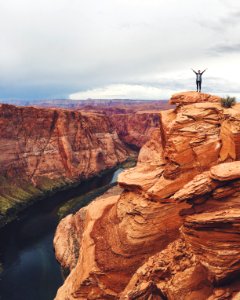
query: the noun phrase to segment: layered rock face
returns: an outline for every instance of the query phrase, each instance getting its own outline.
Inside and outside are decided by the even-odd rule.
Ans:
[[[88,178],[125,160],[129,155],[129,151],[119,138],[117,133],[111,124],[108,117],[103,114],[74,111],[58,109],[44,109],[29,107],[18,107],[10,105],[0,105],[0,173],[4,180],[1,180],[1,203],[7,204],[3,209],[3,213],[14,205],[14,197],[20,201],[25,190],[22,190],[15,197],[13,192],[7,186],[7,182],[17,185],[14,179],[24,180],[33,186],[31,189],[33,194],[42,189],[48,190],[57,185],[62,185]]]
[[[95,174],[102,170],[126,159],[128,153],[117,134],[111,126],[108,119],[104,115],[96,114],[84,113],[73,111],[50,109],[43,109],[27,107],[17,107],[6,105],[1,105],[0,110],[0,143],[2,155],[0,159],[1,167],[1,172],[13,176],[20,174],[37,183],[43,176],[51,179],[64,178],[74,179],[84,177]]]
[[[188,101],[189,94],[180,95],[181,102],[175,110],[164,111],[160,115],[160,127],[152,133],[152,139],[143,146],[140,152],[137,166],[122,173],[118,179],[120,185],[75,214],[62,220],[57,230],[54,241],[57,257],[62,265],[72,270],[63,285],[58,291],[56,299],[175,299],[184,300],[203,299],[239,299],[240,295],[240,239],[239,235],[240,207],[240,163],[237,159],[239,151],[238,129],[237,124],[240,120],[240,105],[236,105],[231,109],[223,109],[218,102],[207,102],[215,96],[200,94],[202,102],[195,103],[195,96],[200,97],[193,92],[193,100]],[[232,134],[226,136],[226,127]],[[225,138],[230,138],[231,144],[227,142]],[[68,239],[69,243],[63,243]]]
[[[150,138],[152,133],[155,129],[160,127],[160,117],[158,112],[153,112],[149,111],[145,112],[144,111],[136,112],[131,113],[129,112],[125,113],[111,114],[109,115],[111,122],[116,130],[121,140],[131,147],[134,147],[134,149],[140,149]]]
[[[2,174],[13,176],[20,174],[32,181],[38,183],[43,176],[51,179],[60,178],[65,178],[74,179],[84,177],[95,174],[102,170],[126,159],[128,153],[126,149],[106,117],[100,114],[83,113],[76,111],[49,109],[42,109],[27,107],[17,107],[6,105],[1,105],[0,110],[0,149],[2,154],[0,160]]]

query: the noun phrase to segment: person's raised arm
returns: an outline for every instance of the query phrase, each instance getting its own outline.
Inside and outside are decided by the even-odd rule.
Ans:
[[[202,73],[201,71],[201,75],[208,69],[206,68]]]
[[[196,75],[197,73],[195,70],[191,69]]]

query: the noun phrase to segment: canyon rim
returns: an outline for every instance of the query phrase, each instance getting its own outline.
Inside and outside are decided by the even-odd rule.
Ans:
[[[175,108],[160,113],[159,127],[152,132],[151,139],[144,144],[139,153],[137,166],[123,172],[118,178],[118,185],[75,214],[69,215],[60,222],[55,235],[54,244],[57,258],[64,268],[68,268],[70,272],[63,285],[58,291],[55,299],[169,299],[173,300],[194,299],[240,299],[239,233],[240,151],[239,135],[240,105],[236,104],[233,108],[226,109],[221,106],[219,97],[212,95],[192,92],[174,94],[169,102],[176,104]]]
[[[235,0],[192,1],[188,0],[101,0],[7,0],[0,3],[0,300],[240,300],[240,84],[238,68],[240,64],[240,2]]]

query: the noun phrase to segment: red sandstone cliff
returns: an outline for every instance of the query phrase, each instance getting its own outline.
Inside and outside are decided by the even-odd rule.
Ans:
[[[7,105],[0,105],[0,137],[1,155],[0,160],[1,168],[0,172],[10,176],[22,175],[35,183],[39,183],[42,177],[53,179],[63,178],[64,179],[76,179],[88,177],[100,171],[126,159],[128,153],[126,149],[106,116],[100,114],[86,113],[57,109],[43,109],[28,107],[18,107]]]
[[[130,113],[130,112],[114,114],[109,114],[110,120],[113,126],[116,130],[121,140],[125,143],[131,147],[135,149],[140,149],[151,137],[152,132],[156,129],[160,127],[160,117],[159,112],[153,111],[140,111],[138,112],[134,112]]]
[[[88,100],[48,100],[38,103],[38,105],[45,107],[47,106],[53,108],[61,107],[66,109],[79,110],[87,112],[106,114],[109,118],[113,127],[114,127],[122,141],[132,148],[138,150],[150,139],[152,130],[157,127],[159,128],[159,111],[160,111],[172,108],[170,104],[166,100],[154,101],[148,100],[144,101],[134,100],[95,100],[92,99]]]
[[[57,258],[64,267],[70,268],[71,272],[56,295],[56,299],[165,299],[189,300],[240,299],[240,281],[238,275],[240,271],[240,243],[239,232],[240,210],[240,164],[238,160],[240,155],[239,133],[240,109],[239,103],[230,109],[224,109],[215,101],[219,98],[193,93],[174,95],[172,99],[178,105],[176,109],[161,113],[160,128],[155,130],[151,139],[141,149],[137,166],[122,173],[119,177],[119,186],[111,190],[74,215],[70,215],[61,221],[57,229],[54,241]]]
[[[55,187],[88,178],[99,173],[101,171],[110,168],[127,159],[129,152],[125,145],[119,138],[117,133],[110,122],[108,117],[104,114],[56,109],[48,109],[28,107],[18,107],[10,105],[0,105],[0,173],[1,177],[0,188],[0,214],[5,213],[10,209],[27,198],[40,194],[42,189],[47,190]],[[26,187],[22,188],[23,182]],[[18,190],[18,193],[13,189]]]
[[[165,101],[130,101],[126,100],[121,102],[116,101],[116,104],[114,101],[105,106],[103,104],[98,106],[87,106],[83,107],[84,111],[89,111],[100,112],[107,115],[109,118],[113,127],[115,128],[120,138],[124,143],[133,148],[139,150],[151,137],[151,135],[155,128],[160,128],[160,117],[159,112],[173,107]]]

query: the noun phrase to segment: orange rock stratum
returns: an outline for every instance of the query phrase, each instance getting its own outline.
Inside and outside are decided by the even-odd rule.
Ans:
[[[46,178],[56,180],[73,180],[87,178],[126,159],[128,154],[127,149],[119,138],[115,130],[106,116],[101,114],[76,111],[72,111],[61,109],[49,109],[29,107],[20,107],[4,104],[0,106],[0,148],[1,152],[0,161],[0,172],[8,177],[21,176],[36,184],[41,185],[41,181]]]
[[[63,267],[70,269],[70,273],[56,295],[56,300],[91,299],[152,299],[193,300],[240,299],[240,125],[240,104],[226,110],[222,107],[215,96],[193,92],[174,95],[170,102],[178,104],[176,109],[160,112],[160,127],[152,132],[152,137],[140,150],[137,166],[122,173],[118,179],[118,185],[73,215],[69,215],[60,222],[55,235],[54,244],[57,258]]]

